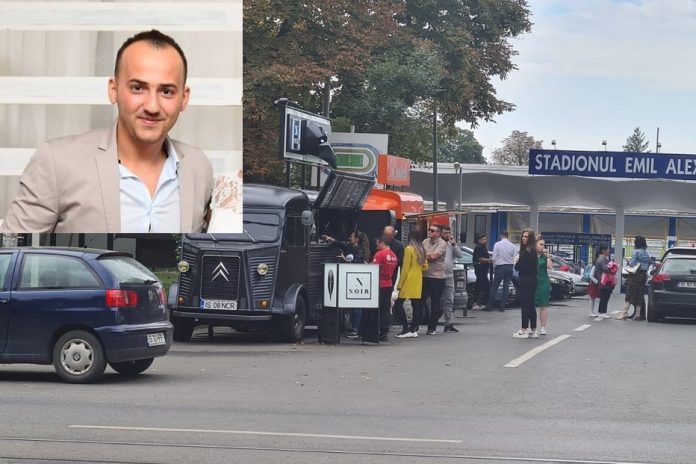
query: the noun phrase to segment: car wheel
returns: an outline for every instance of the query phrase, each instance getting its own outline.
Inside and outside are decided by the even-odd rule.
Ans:
[[[277,340],[293,343],[303,340],[305,322],[307,315],[306,304],[303,297],[299,296],[295,304],[295,310],[293,314],[289,316],[285,315],[274,316],[273,321],[273,335]]]
[[[90,383],[96,381],[103,373],[106,367],[106,358],[101,343],[97,337],[91,333],[83,330],[76,330],[65,333],[57,340],[52,351],[52,361],[57,374],[65,381],[71,383]]]
[[[179,342],[185,342],[189,341],[193,333],[194,329],[194,321],[191,319],[176,317],[172,317],[171,321],[173,326],[173,340]]]
[[[114,370],[123,375],[136,375],[141,373],[146,370],[153,364],[154,358],[146,358],[148,359],[143,359],[131,361],[108,363]]]

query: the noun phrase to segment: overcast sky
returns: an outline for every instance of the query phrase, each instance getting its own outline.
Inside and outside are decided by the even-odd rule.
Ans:
[[[515,104],[517,110],[497,117],[497,123],[482,123],[475,131],[476,138],[484,147],[484,155],[490,160],[491,154],[513,130],[525,131],[543,142],[543,148],[551,148],[551,140],[556,139],[557,149],[602,150],[601,140],[607,140],[607,150],[619,151],[635,127],[640,126],[650,143],[649,149],[654,152],[657,126],[660,130],[661,153],[696,153],[696,6],[695,0],[530,0],[533,26],[531,33],[512,41],[519,54],[514,60],[519,68],[496,85],[500,98]]]

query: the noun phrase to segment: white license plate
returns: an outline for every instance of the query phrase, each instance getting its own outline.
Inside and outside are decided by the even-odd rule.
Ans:
[[[200,304],[202,309],[213,310],[226,310],[233,311],[237,310],[237,300],[204,300],[202,299]]]
[[[678,287],[687,288],[696,288],[696,282],[679,282],[677,283]]]
[[[163,345],[166,343],[164,333],[155,333],[153,334],[147,334],[147,342],[149,347]]]

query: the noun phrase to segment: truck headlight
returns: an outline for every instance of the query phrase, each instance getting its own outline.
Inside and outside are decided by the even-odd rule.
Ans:
[[[188,262],[182,260],[178,264],[177,262],[177,267],[180,273],[185,273],[189,270],[190,266]]]
[[[264,276],[268,274],[269,269],[268,265],[264,263],[262,263],[258,265],[256,270],[259,275]]]

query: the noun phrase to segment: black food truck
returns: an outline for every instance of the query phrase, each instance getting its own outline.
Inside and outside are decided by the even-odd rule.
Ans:
[[[373,178],[332,171],[316,198],[312,202],[305,191],[270,185],[245,184],[243,194],[243,232],[233,234],[186,234],[182,237],[179,283],[170,289],[171,320],[174,326],[174,341],[189,341],[196,325],[227,326],[240,330],[271,328],[276,339],[290,342],[302,340],[305,325],[317,325],[321,314],[323,294],[323,263],[338,262],[338,249],[320,239],[325,235],[345,239],[357,227],[360,210],[374,182]]]

